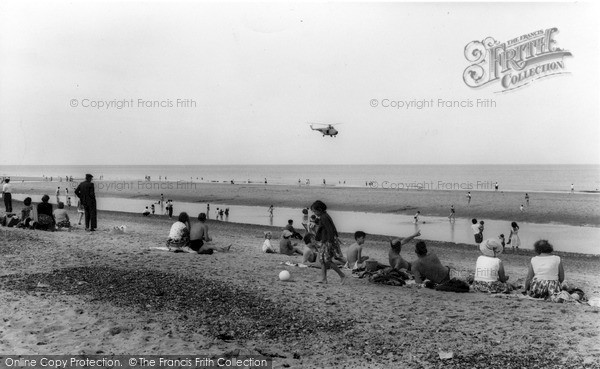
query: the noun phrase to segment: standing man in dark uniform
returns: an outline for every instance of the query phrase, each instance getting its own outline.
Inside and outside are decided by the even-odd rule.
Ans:
[[[95,231],[97,227],[97,222],[96,201],[94,188],[94,184],[91,182],[93,177],[91,174],[86,174],[86,180],[80,183],[76,189],[75,194],[79,197],[84,209],[85,215],[85,223],[86,231]]]

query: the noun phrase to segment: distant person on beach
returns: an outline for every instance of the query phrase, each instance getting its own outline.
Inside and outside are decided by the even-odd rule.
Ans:
[[[66,198],[66,204],[69,209],[72,205],[71,198],[70,196]]]
[[[560,256],[552,255],[553,247],[547,240],[539,240],[534,244],[534,248],[537,255],[531,259],[525,283],[525,290],[528,295],[535,298],[543,298],[548,299],[561,292],[561,285],[565,278],[563,266]]]
[[[468,204],[470,204],[472,197],[471,192],[469,191],[466,196],[468,201]]]
[[[511,231],[509,237],[508,244],[512,245],[512,250],[514,254],[516,248],[517,253],[521,243],[520,240],[518,233],[519,231],[519,227],[517,223],[512,221],[511,226]]]
[[[173,212],[173,204],[171,199],[169,199],[168,201],[167,199],[166,210],[169,217],[170,218],[172,218]]]
[[[192,224],[190,230],[190,239],[189,250],[184,249],[184,251],[190,252],[195,252],[199,254],[213,254],[214,251],[226,252],[230,250],[231,244],[223,247],[209,244],[212,240],[208,233],[208,225],[205,223],[207,218],[205,213],[199,213],[198,218],[199,222]]]
[[[337,230],[333,221],[327,212],[327,205],[318,199],[311,205],[311,209],[316,216],[320,218],[320,223],[317,229],[315,238],[320,244],[320,254],[321,272],[322,278],[318,283],[327,283],[327,269],[330,268],[334,270],[339,276],[343,284],[345,282],[346,276],[333,261],[334,258],[339,258],[341,254],[339,243]]]
[[[265,239],[262,246],[262,252],[265,253],[276,253],[276,251],[271,242],[272,237],[272,233],[269,231],[265,231],[264,234]]]
[[[526,206],[527,205],[528,207],[530,203],[529,202],[530,197],[529,196],[527,192],[525,195]]]
[[[364,262],[370,258],[362,255],[363,245],[366,237],[366,233],[362,231],[356,231],[354,235],[355,243],[351,244],[348,249],[347,254],[347,267],[351,269],[356,269],[364,267]]]
[[[5,206],[5,209],[6,213],[12,213],[12,186],[8,183],[10,182],[10,178],[6,178],[5,177],[4,182],[2,189],[3,198]]]
[[[85,227],[86,231],[95,231],[97,227],[97,214],[95,193],[94,186],[92,182],[93,175],[87,174],[84,176],[86,177],[85,181],[80,183],[76,189],[75,193],[79,198],[84,209],[85,215]]]
[[[58,203],[58,207],[57,209],[53,211],[53,216],[56,227],[58,229],[66,228],[69,232],[71,230],[71,226],[69,217],[66,210],[64,209],[64,205],[63,201]]]
[[[571,184],[571,193],[574,193],[574,184]]]
[[[211,204],[207,203],[207,210],[206,215],[208,220],[210,213],[210,205]]]
[[[189,246],[190,240],[190,228],[189,217],[186,212],[181,212],[178,217],[178,221],[174,223],[171,227],[167,241],[167,246],[169,251],[176,252],[184,252],[183,248]]]
[[[274,209],[273,205],[270,205],[270,206],[268,210],[269,216],[272,217],[273,217],[273,213]]]
[[[304,208],[303,210],[302,208],[302,224],[305,229],[307,229],[309,218],[309,210],[308,208]]]
[[[388,255],[389,263],[391,267],[397,270],[405,269],[411,271],[411,264],[403,258],[400,254],[403,246],[409,242],[413,239],[421,235],[420,231],[418,231],[408,237],[400,238],[389,239],[390,245],[390,249]]]
[[[426,278],[436,284],[442,284],[450,280],[450,268],[443,265],[435,254],[428,252],[425,242],[419,241],[415,247],[415,252],[417,255],[417,260],[412,263],[411,273],[414,275],[416,283],[421,284]]]
[[[479,236],[480,234],[479,238],[482,242],[483,240],[484,222],[482,219],[479,223]]]
[[[483,241],[482,236],[480,233],[480,230],[479,225],[477,219],[472,219],[472,223],[471,227],[474,235],[475,243],[479,244],[480,243]]]
[[[501,243],[503,250],[503,252],[506,245],[506,241],[505,236],[504,234],[500,234],[499,237],[498,237]]]
[[[297,246],[297,243],[292,243],[291,238],[293,233],[287,230],[282,231],[282,237],[279,244],[279,253],[291,256],[295,254],[303,255],[303,250]]]
[[[421,211],[417,211],[417,212],[414,216],[414,224],[417,224],[419,220],[420,212]]]
[[[150,215],[150,211],[148,207],[149,206],[146,206],[142,214],[142,215],[147,217],[148,216]]]
[[[153,204],[151,204],[150,208],[152,216],[153,215],[155,215],[155,205]]]
[[[60,187],[57,187],[56,194],[56,199],[57,205],[60,201]]]
[[[495,187],[494,185],[495,191],[498,191],[499,187],[498,182],[495,182]]]
[[[455,220],[455,209],[453,203],[450,208],[450,214],[448,218],[451,220]]]
[[[52,206],[49,202],[50,197],[46,193],[42,198],[42,202],[37,205],[37,222],[33,224],[35,229],[46,230],[54,231],[54,225],[53,210]]]
[[[524,206],[522,203],[520,206],[520,212],[524,212]]]
[[[161,193],[159,202],[161,210],[161,214],[164,214],[164,195]]]
[[[480,250],[482,255],[478,257],[476,264],[474,280],[472,287],[476,292],[499,293],[510,293],[510,288],[506,282],[509,277],[505,275],[503,263],[497,256],[503,252],[503,247],[501,243],[498,239],[487,239],[480,244]]]

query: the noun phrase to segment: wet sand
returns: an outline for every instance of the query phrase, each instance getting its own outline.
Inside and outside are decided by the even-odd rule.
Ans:
[[[423,216],[449,216],[450,206],[454,205],[457,217],[464,218],[491,219],[521,222],[544,223],[554,223],[581,226],[600,226],[600,195],[588,193],[530,193],[530,206],[525,205],[524,193],[507,192],[471,191],[472,197],[471,204],[467,203],[466,192],[451,191],[403,190],[340,187],[258,185],[214,183],[119,181],[95,181],[97,197],[147,198],[150,202],[157,201],[162,193],[166,198],[176,201],[216,203],[234,205],[267,206],[300,208],[308,206],[315,200],[319,199],[323,201],[333,210],[392,213],[413,215],[419,210]],[[56,182],[24,182],[14,181],[13,192],[33,195],[35,202],[45,193],[53,198],[59,185],[64,200],[64,187],[69,185],[73,205],[77,205],[73,191],[78,183]],[[520,211],[520,204],[524,204],[524,212]]]

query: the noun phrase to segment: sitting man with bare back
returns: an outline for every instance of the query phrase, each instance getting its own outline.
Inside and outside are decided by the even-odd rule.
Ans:
[[[398,270],[402,269],[411,270],[411,264],[404,259],[400,254],[402,246],[406,244],[416,237],[421,236],[420,231],[416,231],[413,235],[403,238],[390,239],[390,244],[391,248],[389,252],[389,262],[391,267]]]
[[[199,222],[192,224],[190,228],[190,244],[189,248],[184,248],[184,251],[192,253],[205,254],[213,254],[214,251],[218,251],[225,252],[230,250],[231,244],[226,247],[221,247],[213,245],[206,244],[212,240],[208,233],[208,227],[206,223],[206,213],[200,213],[198,217]]]

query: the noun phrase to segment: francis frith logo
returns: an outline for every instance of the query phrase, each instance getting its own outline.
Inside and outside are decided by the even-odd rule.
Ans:
[[[499,83],[502,89],[498,92],[513,90],[524,86],[536,80],[547,77],[566,73],[564,58],[573,55],[568,51],[557,47],[555,37],[558,32],[558,28],[549,28],[545,30],[541,29],[512,39],[502,43],[489,36],[481,41],[473,41],[466,45],[464,52],[465,58],[472,64],[464,70],[463,79],[468,86],[474,88],[485,86],[490,84]]]

